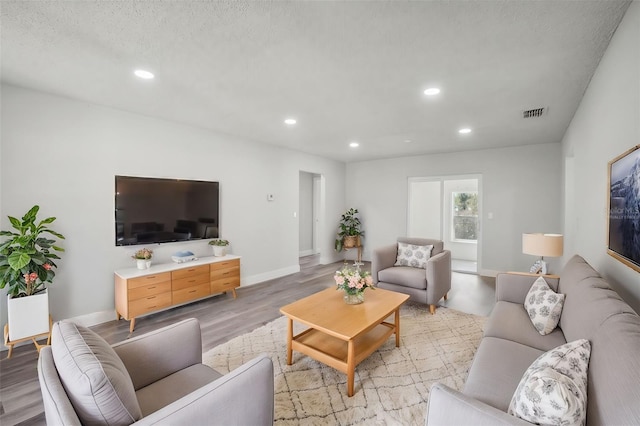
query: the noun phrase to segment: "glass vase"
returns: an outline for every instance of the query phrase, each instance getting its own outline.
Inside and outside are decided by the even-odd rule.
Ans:
[[[344,300],[346,304],[350,305],[354,305],[363,303],[364,301],[364,291],[363,291],[352,294],[348,294],[350,293],[345,292],[344,296]]]

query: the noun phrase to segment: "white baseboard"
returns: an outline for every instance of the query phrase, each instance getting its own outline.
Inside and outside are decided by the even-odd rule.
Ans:
[[[88,327],[103,323],[110,321],[116,320],[117,318],[116,314],[114,310],[101,311],[79,316],[67,319],[69,321],[81,326]]]
[[[276,270],[241,278],[241,286],[247,286],[256,284],[273,279],[279,278],[288,275],[295,273],[300,272],[300,265],[296,264],[288,267]]]
[[[502,271],[493,270],[485,269],[481,269],[479,273],[479,275],[487,277],[491,277],[495,278],[497,275],[498,274],[502,272]]]
[[[317,253],[314,249],[307,249],[309,250],[304,250],[299,252],[299,257],[301,257],[313,255]]]

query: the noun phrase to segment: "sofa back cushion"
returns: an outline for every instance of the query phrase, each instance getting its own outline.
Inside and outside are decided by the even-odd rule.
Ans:
[[[57,371],[64,388],[82,424],[103,425],[128,425],[142,418],[142,414],[136,396],[132,381],[122,361],[108,343],[90,329],[68,322],[59,322],[54,325],[52,332],[52,352]]]
[[[560,276],[558,291],[566,295],[560,321],[560,325],[567,341],[577,340],[584,338],[590,340],[601,324],[611,316],[622,313],[634,313],[630,306],[625,302],[621,298],[595,270],[581,257],[576,255],[567,263]]]
[[[444,250],[444,244],[442,240],[423,238],[404,237],[400,237],[396,240],[399,242],[420,246],[424,246],[431,245],[434,247],[431,251],[431,257],[432,257],[440,253]]]
[[[587,425],[612,425],[637,424],[640,420],[640,317],[634,313],[623,313],[614,315],[605,320],[594,334],[591,343],[592,348],[588,376],[588,389]]]

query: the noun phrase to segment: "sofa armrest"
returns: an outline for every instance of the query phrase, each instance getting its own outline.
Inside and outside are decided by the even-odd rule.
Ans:
[[[272,425],[274,420],[274,382],[273,363],[267,355],[261,355],[229,373],[138,421],[134,425],[172,424],[177,425]]]
[[[135,389],[137,390],[169,375],[188,367],[202,362],[202,346],[200,326],[196,319],[190,318],[122,342],[112,345],[117,354],[121,358],[131,377]]]
[[[394,266],[397,258],[397,244],[393,244],[391,245],[385,246],[374,249],[372,258],[371,267],[371,272],[374,284],[378,284],[378,272],[384,269]]]
[[[523,305],[527,294],[533,284],[541,275],[525,273],[516,273],[511,272],[507,273],[499,273],[496,277],[496,301],[506,301]],[[557,292],[559,280],[558,277],[543,276],[550,288]]]
[[[451,252],[448,250],[443,250],[442,252],[432,257],[427,261],[426,270],[427,292],[427,300],[429,304],[434,304],[448,292],[451,288],[451,279],[452,275],[451,264]]]
[[[506,425],[531,426],[531,424],[525,421],[475,399],[465,395],[440,383],[436,383],[431,387],[428,406],[427,420],[425,424],[430,426],[447,425],[472,425],[476,426],[481,425]]]

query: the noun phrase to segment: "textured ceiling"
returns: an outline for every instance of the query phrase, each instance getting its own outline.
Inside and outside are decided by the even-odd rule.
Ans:
[[[267,1],[1,1],[1,73],[4,82],[210,129],[254,141],[268,143],[349,162],[367,159],[531,144],[560,142],[598,63],[630,2],[613,0],[585,1],[512,0],[508,1],[395,1],[301,2]],[[142,82],[131,74],[137,66],[154,72],[157,79]],[[540,118],[522,119],[522,110],[546,106],[549,111]],[[443,91],[430,99],[421,92],[434,85]],[[291,128],[284,125],[283,120],[292,115],[299,123]],[[461,135],[456,132],[462,125],[473,128],[472,134]],[[347,146],[353,139],[361,144],[356,150]]]

